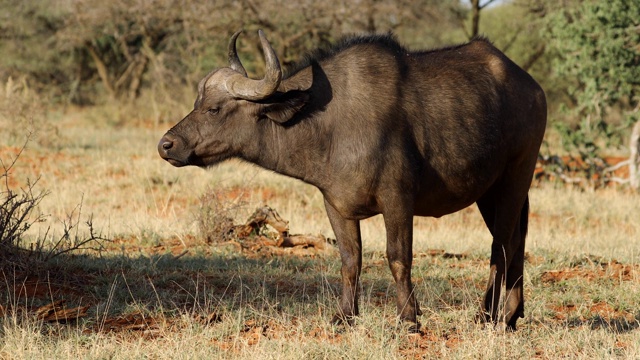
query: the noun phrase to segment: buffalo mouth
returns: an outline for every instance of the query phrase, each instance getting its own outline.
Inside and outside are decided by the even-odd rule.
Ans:
[[[181,167],[189,165],[187,162],[180,160],[172,158],[164,158],[166,161],[175,167]]]
[[[205,167],[207,166],[202,158],[193,154],[192,154],[183,159],[169,156],[163,157],[163,159],[168,162],[172,165],[176,167],[192,166]]]
[[[182,140],[171,135],[165,135],[158,144],[158,152],[161,158],[168,162],[175,167],[194,166],[205,168],[216,164],[229,157],[228,151],[228,147],[219,142],[215,142],[209,147],[209,151],[204,154],[198,154],[196,150],[191,147],[187,148]]]

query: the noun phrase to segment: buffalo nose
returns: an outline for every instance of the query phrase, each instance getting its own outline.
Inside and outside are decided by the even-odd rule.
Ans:
[[[166,136],[164,136],[160,141],[158,144],[158,152],[159,152],[161,156],[166,155],[169,150],[173,148],[174,144],[174,141]]]
[[[164,140],[161,145],[164,150],[168,150],[172,148],[173,146],[173,142],[169,140]]]

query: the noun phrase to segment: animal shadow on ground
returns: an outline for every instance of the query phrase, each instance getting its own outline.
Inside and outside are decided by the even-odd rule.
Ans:
[[[640,328],[640,312],[638,312],[632,320],[624,316],[618,316],[611,318],[607,318],[600,315],[595,315],[594,317],[586,319],[584,318],[579,318],[571,319],[566,322],[567,327],[571,328],[578,327],[587,326],[594,330],[604,329],[613,333],[624,333],[631,332]]]
[[[242,247],[231,242],[213,245],[205,243],[191,248],[186,252],[171,247],[172,239],[165,239],[162,245],[148,245],[162,253],[150,254],[149,248],[136,249],[138,242],[124,239],[129,245],[123,246],[120,255],[113,251],[103,254],[63,254],[43,263],[24,266],[26,262],[6,261],[0,269],[0,322],[14,315],[23,318],[58,324],[79,324],[92,331],[150,330],[187,316],[209,325],[240,313],[242,317],[308,318],[320,315],[327,323],[337,308],[341,285],[339,257],[334,254],[330,256],[299,256],[299,252],[273,255],[255,246]],[[382,308],[391,314],[395,308],[395,290],[385,257],[369,252],[366,256],[361,288],[365,307]],[[421,285],[420,293],[428,297],[438,292],[437,301],[447,303],[449,308],[469,306],[461,289],[443,274],[427,274],[434,268],[430,262],[458,261],[437,250],[422,257],[417,255],[419,277],[418,284],[429,284],[430,291]],[[366,316],[372,309],[365,309],[362,315]],[[112,247],[123,240],[112,242]],[[435,306],[425,302],[426,307]]]

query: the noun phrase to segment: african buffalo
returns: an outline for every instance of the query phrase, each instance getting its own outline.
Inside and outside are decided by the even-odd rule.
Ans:
[[[397,311],[400,319],[413,323],[412,329],[418,329],[417,315],[421,314],[411,282],[413,215],[438,217],[461,210],[475,202],[493,237],[488,285],[481,306],[479,320],[500,323],[514,330],[518,318],[524,315],[523,282],[524,251],[529,209],[528,192],[546,124],[546,102],[544,92],[534,79],[485,39],[477,38],[465,44],[429,51],[410,52],[389,35],[356,36],[346,38],[329,49],[316,51],[283,74],[277,56],[261,30],[259,35],[264,52],[266,67],[264,79],[249,79],[236,53],[236,40],[240,31],[232,36],[229,45],[230,66],[212,71],[200,81],[193,110],[163,136],[158,145],[159,155],[173,165],[208,167],[230,158],[238,158],[316,186],[324,196],[326,211],[338,242],[342,263],[342,291],[339,310],[332,321],[350,323],[358,313],[358,284],[362,262],[360,220],[379,214],[383,215],[386,229],[389,266],[397,286]],[[507,289],[503,310],[498,307],[502,283]]]

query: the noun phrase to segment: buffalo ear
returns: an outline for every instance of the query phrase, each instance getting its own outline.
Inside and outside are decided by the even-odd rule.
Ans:
[[[265,117],[280,124],[283,124],[292,119],[304,106],[309,100],[309,94],[305,92],[296,90],[283,93],[277,94],[269,99],[269,103],[265,103],[261,109],[260,113],[261,117]]]

